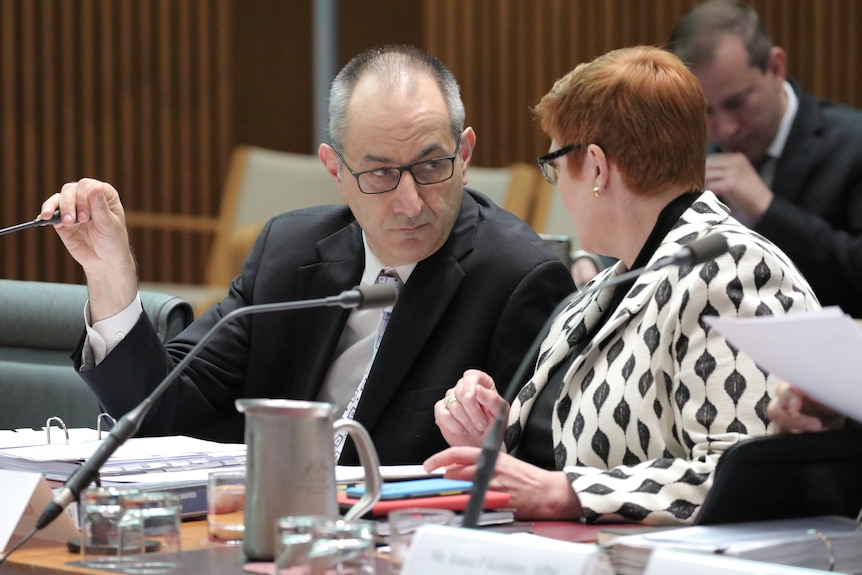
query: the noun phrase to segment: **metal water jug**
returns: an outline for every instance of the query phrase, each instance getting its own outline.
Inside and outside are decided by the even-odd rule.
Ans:
[[[245,511],[244,551],[249,560],[268,561],[273,559],[276,520],[287,515],[314,515],[339,516],[335,469],[334,435],[343,430],[348,431],[354,440],[365,474],[366,494],[344,515],[347,521],[359,518],[371,509],[380,497],[381,482],[378,457],[369,435],[362,425],[352,420],[334,420],[336,407],[329,403],[275,399],[242,399],[235,401],[238,411],[245,414],[245,441],[247,448],[247,469]]]

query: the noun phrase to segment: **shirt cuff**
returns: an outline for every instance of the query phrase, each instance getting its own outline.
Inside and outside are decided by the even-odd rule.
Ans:
[[[112,316],[90,325],[89,301],[85,304],[84,313],[86,336],[82,352],[81,371],[89,369],[100,364],[115,347],[119,344],[138,321],[143,310],[140,297],[138,293],[134,300],[127,308]]]

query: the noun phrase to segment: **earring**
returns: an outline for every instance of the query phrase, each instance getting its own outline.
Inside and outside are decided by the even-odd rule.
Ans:
[[[593,192],[594,197],[598,199],[600,196],[599,190],[599,186],[595,186]]]

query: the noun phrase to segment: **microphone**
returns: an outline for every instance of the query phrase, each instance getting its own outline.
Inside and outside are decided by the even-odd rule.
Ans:
[[[672,265],[695,265],[709,261],[727,252],[729,248],[725,237],[719,233],[715,233],[691,242],[680,249],[674,254],[660,258],[650,266],[633,269],[607,281],[573,293],[556,307],[540,330],[509,383],[503,396],[507,403],[523,382],[526,371],[534,362],[541,344],[554,320],[563,309],[576,298],[580,299],[595,292],[635,279],[644,273]],[[480,454],[476,463],[476,470],[473,482],[474,486],[463,515],[462,527],[475,528],[484,505],[485,496],[492,478],[503,437],[505,408],[498,412],[491,429],[483,442]]]
[[[54,215],[49,219],[43,219],[39,217],[31,221],[0,229],[0,235],[4,235],[10,233],[34,227],[60,224],[61,222],[59,209],[54,211]]]
[[[108,435],[90,456],[68,479],[45,508],[36,523],[35,529],[40,530],[50,524],[71,502],[79,499],[81,491],[97,477],[99,470],[120,445],[137,432],[144,418],[155,402],[212,338],[225,324],[236,318],[252,314],[320,307],[338,306],[346,308],[368,309],[385,307],[396,303],[398,292],[393,284],[378,284],[367,286],[357,286],[336,296],[306,300],[251,305],[235,309],[225,315],[210,328],[199,341],[142,402],[119,419]]]

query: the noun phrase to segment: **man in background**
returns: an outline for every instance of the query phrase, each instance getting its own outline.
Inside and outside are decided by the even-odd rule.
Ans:
[[[781,47],[774,46],[757,13],[749,6],[738,0],[710,0],[696,7],[681,20],[670,37],[669,49],[680,57],[698,78],[706,97],[710,153],[708,157],[705,184],[728,204],[736,217],[783,248],[810,282],[823,305],[838,305],[855,318],[862,316],[862,205],[862,112],[815,98],[787,76],[787,55]]]

